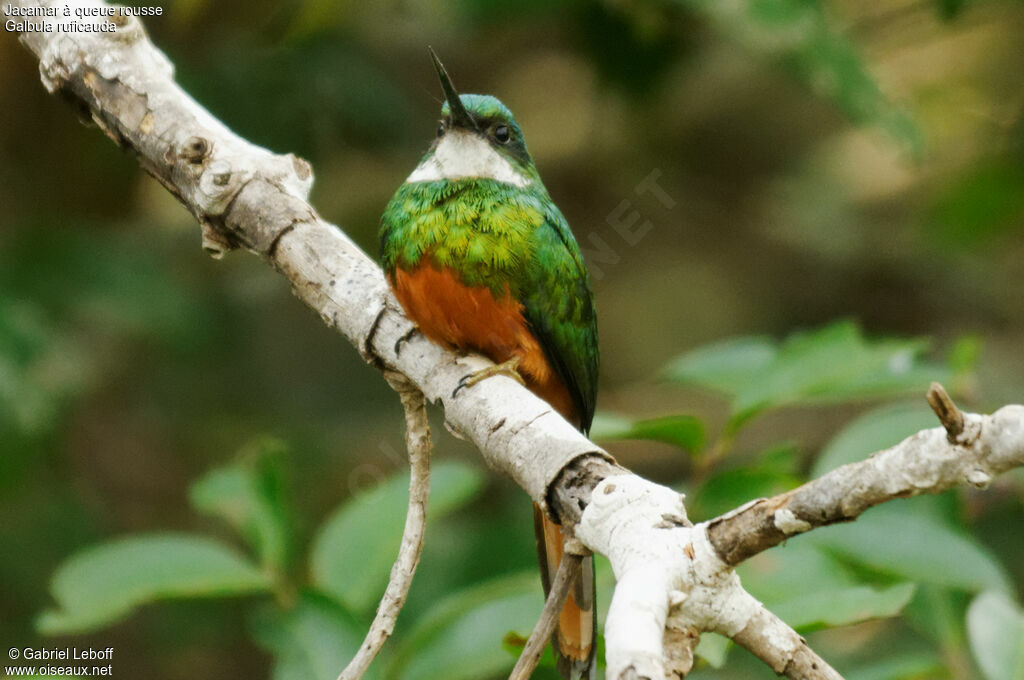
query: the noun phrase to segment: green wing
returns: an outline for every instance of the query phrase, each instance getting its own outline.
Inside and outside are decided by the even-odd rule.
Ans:
[[[598,337],[592,290],[580,249],[565,219],[557,208],[552,205],[544,213],[545,221],[536,229],[533,255],[526,264],[528,283],[520,299],[524,307],[525,316],[553,368],[567,386],[581,418],[580,429],[585,433],[589,431],[594,416],[599,366]]]

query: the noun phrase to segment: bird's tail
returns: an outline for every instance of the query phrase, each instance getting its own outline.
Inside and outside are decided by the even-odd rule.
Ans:
[[[573,584],[558,620],[552,639],[558,669],[565,680],[592,680],[595,676],[595,653],[596,617],[593,557],[589,556],[583,559],[580,578]],[[553,522],[534,504],[535,529],[540,567],[545,596],[549,591],[563,553],[563,538],[560,526]]]

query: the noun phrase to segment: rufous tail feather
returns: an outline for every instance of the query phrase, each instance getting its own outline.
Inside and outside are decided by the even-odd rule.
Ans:
[[[594,590],[593,557],[589,556],[583,559],[580,577],[573,587],[561,612],[552,638],[558,669],[565,680],[589,680],[595,677],[595,654],[596,614]],[[535,529],[540,567],[545,597],[548,593],[563,553],[563,538],[561,527],[553,522],[534,504]]]

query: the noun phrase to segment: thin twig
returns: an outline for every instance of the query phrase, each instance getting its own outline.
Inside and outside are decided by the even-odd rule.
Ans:
[[[359,680],[393,631],[399,614],[406,600],[423,546],[429,490],[429,467],[432,444],[423,393],[407,382],[388,375],[388,380],[399,395],[405,412],[407,445],[411,469],[408,510],[401,545],[390,575],[390,580],[379,605],[376,615],[358,652],[339,676],[337,680]]]
[[[845,465],[797,488],[769,499],[759,499],[708,522],[708,535],[719,557],[728,565],[735,566],[755,555],[796,535],[821,526],[852,520],[871,507],[896,498],[928,493],[937,493],[965,482],[984,489],[996,475],[1024,464],[1024,431],[1019,422],[1022,412],[1019,406],[1008,406],[989,416],[965,415],[957,408],[941,386],[935,383],[926,395],[944,427],[921,431],[890,448],[876,453],[866,460]]]
[[[950,443],[956,444],[964,429],[964,414],[955,404],[942,385],[937,382],[932,382],[927,394],[927,401],[947,432],[947,438]]]
[[[508,680],[528,680],[537,666],[545,646],[549,641],[572,584],[579,577],[582,561],[582,555],[565,553],[560,563],[540,617],[529,637],[523,650]]]

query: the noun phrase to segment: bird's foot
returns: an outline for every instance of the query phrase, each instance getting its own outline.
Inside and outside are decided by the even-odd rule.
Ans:
[[[395,355],[399,356],[401,351],[402,345],[410,340],[419,330],[418,326],[414,325],[408,331],[396,340],[394,347]]]
[[[453,399],[462,388],[469,388],[487,378],[499,375],[502,375],[513,379],[522,385],[526,384],[518,369],[521,359],[518,355],[508,360],[499,364],[493,365],[466,375],[461,379],[452,394]]]

